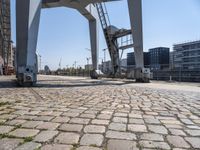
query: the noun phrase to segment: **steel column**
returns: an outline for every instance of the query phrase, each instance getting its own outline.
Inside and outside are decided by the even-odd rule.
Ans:
[[[98,68],[98,33],[97,28],[98,30],[97,25],[97,21],[95,20],[91,20],[89,21],[90,35],[91,50],[92,62],[93,66],[93,70],[97,70]]]
[[[134,50],[135,58],[136,68],[143,68],[144,66],[143,49],[143,36],[142,19],[142,0],[128,0],[128,5],[130,18],[132,34],[133,38],[134,46]]]
[[[38,33],[40,16],[42,4],[41,5],[41,0],[16,0],[16,27],[17,53],[17,74],[18,82],[22,85],[29,83],[33,84],[37,79],[37,65],[36,50]]]

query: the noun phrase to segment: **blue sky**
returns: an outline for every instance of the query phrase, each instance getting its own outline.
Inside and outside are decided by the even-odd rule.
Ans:
[[[85,58],[90,57],[90,52],[85,48],[90,48],[89,34],[88,21],[75,10],[68,8],[55,8],[51,9],[46,9],[42,10],[39,34],[37,49],[42,57],[42,66],[47,65],[52,69],[57,69],[61,58],[62,58],[61,66],[66,68],[66,65],[72,66],[75,61],[77,61],[77,65],[83,66],[87,62]],[[164,46],[172,48],[172,44],[188,41],[200,39],[200,0],[143,0],[143,19],[144,51],[148,51],[149,48]],[[114,25],[119,28],[130,28],[130,23],[128,14],[127,1],[125,0],[109,3],[106,4],[112,25]],[[12,39],[15,43],[16,40],[15,35],[15,0],[11,0],[12,4]],[[100,63],[103,56],[102,49],[106,48],[104,37],[101,28],[99,29],[100,37],[99,39],[100,47],[99,55],[100,59]],[[130,49],[124,53],[123,57],[126,57],[126,53],[134,50]],[[106,58],[108,61],[109,57],[107,52]]]

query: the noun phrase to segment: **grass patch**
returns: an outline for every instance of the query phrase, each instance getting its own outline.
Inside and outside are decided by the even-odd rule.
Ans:
[[[25,140],[18,145],[21,145],[25,143],[30,142],[33,140],[33,137],[24,137],[26,138],[22,138]]]
[[[3,106],[7,105],[11,105],[11,103],[9,102],[0,102],[0,107]]]
[[[4,125],[5,123],[4,122],[0,122],[0,125]]]
[[[20,127],[23,125],[17,125],[13,126],[16,127],[14,129],[22,128]]]
[[[16,138],[16,137],[11,135],[5,134],[0,134],[0,139],[5,138]]]
[[[89,146],[94,147],[99,147],[95,144],[92,144]]]
[[[33,137],[27,137],[25,138],[24,139],[24,143],[29,142],[31,142],[33,139]]]
[[[77,142],[76,144],[75,142],[74,144],[72,144],[73,147],[69,150],[76,150],[78,146]]]

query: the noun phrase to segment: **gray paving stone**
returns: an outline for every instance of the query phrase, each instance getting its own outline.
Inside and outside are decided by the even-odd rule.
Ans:
[[[139,148],[137,148],[136,143],[137,142],[125,140],[109,140],[107,145],[107,149],[110,150],[139,150]]]
[[[128,119],[127,118],[119,117],[114,117],[113,120],[113,122],[122,123],[127,123],[128,121]]]
[[[153,118],[148,118],[144,119],[147,124],[161,124],[161,122],[157,119],[153,119],[155,118],[151,119]]]
[[[16,118],[18,119],[31,120],[32,120],[38,116],[26,115],[22,115],[24,116],[20,116]]]
[[[193,148],[200,149],[200,138],[198,137],[199,138],[195,137],[186,137],[185,140],[191,144]]]
[[[16,148],[22,141],[23,143],[23,140],[21,139],[16,139],[8,138],[10,139],[6,138],[3,138],[5,139],[0,139],[0,150],[12,150]]]
[[[145,140],[147,140],[152,141],[150,140],[155,141],[164,141],[164,140],[163,136],[159,134],[149,133],[145,133],[141,135],[140,138],[140,139]]]
[[[15,128],[12,126],[0,126],[0,134],[5,134],[9,132]]]
[[[83,125],[77,124],[62,124],[59,128],[59,130],[73,132],[81,132],[82,128],[83,130]]]
[[[72,113],[68,112],[66,112],[61,115],[63,116],[71,117],[75,117],[79,116],[79,113],[75,113],[71,112]]]
[[[119,123],[115,123],[113,122],[109,124],[108,128],[111,130],[122,131],[126,131],[126,124]]]
[[[110,114],[100,114],[96,117],[99,119],[106,119],[104,120],[108,119],[111,119],[112,115]]]
[[[128,130],[134,132],[147,132],[147,129],[145,125],[129,124],[128,125]]]
[[[108,138],[117,139],[132,140],[136,140],[136,135],[132,133],[127,132],[123,132],[113,131],[110,130],[106,132],[106,137]]]
[[[185,124],[189,125],[193,125],[194,123],[189,119],[180,119],[182,123],[183,122]]]
[[[185,126],[189,129],[200,130],[200,126],[192,125],[187,125]]]
[[[166,129],[167,128],[178,129],[182,129],[184,128],[180,125],[175,125],[169,124],[165,124]]]
[[[85,124],[85,125],[89,123],[90,119],[82,118],[73,118],[68,122],[78,124]]]
[[[159,149],[170,150],[171,149],[169,145],[170,144],[168,144],[165,142],[160,142],[150,141],[146,141],[140,140],[142,141],[139,141],[140,146],[146,148]]]
[[[142,119],[138,119],[130,118],[129,121],[130,124],[144,124],[144,120]]]
[[[103,142],[104,138],[103,135],[99,134],[84,134],[80,141],[80,145],[85,145],[89,146],[92,145],[101,146]]]
[[[114,113],[114,116],[121,117],[127,117],[129,115],[126,113]]]
[[[62,117],[58,116],[52,120],[52,122],[61,123],[65,123],[69,122],[70,118],[68,117]]]
[[[22,127],[27,128],[34,128],[43,123],[43,121],[29,121],[25,122],[23,125],[22,123]]]
[[[41,149],[42,150],[72,150],[73,146],[71,145],[57,144],[51,144],[53,145],[49,144],[48,145],[44,145]]]
[[[103,125],[108,125],[109,124],[109,120],[105,120],[96,119],[92,120],[92,124]]]
[[[84,132],[87,133],[104,133],[106,128],[104,127],[106,126],[92,125],[87,125],[86,127],[85,125]]]
[[[200,130],[185,130],[189,135],[194,136],[200,136]]]
[[[48,142],[52,140],[58,133],[58,131],[41,131],[34,139],[34,141],[39,142]]]
[[[40,121],[50,121],[55,117],[51,116],[39,116],[35,118],[33,118],[33,120]]]
[[[32,142],[28,142],[24,144],[23,144],[20,146],[15,149],[17,150],[35,150],[41,147],[41,144],[39,143]]]
[[[8,125],[20,125],[26,122],[26,120],[13,119],[15,120],[11,120],[5,123]]]
[[[169,136],[171,135],[167,136],[167,138],[168,142],[174,146],[174,147],[181,148],[190,148],[189,144],[181,137],[179,136]]]
[[[60,124],[59,123],[49,122],[43,122],[43,123],[38,125],[36,128],[38,129],[42,129],[45,130],[43,129],[48,130],[53,130],[57,129],[57,128]]]
[[[162,134],[168,134],[168,133],[167,129],[163,126],[159,125],[148,125],[149,130],[155,133]]]
[[[94,114],[84,114],[86,113],[80,115],[81,118],[86,118],[93,119],[97,116]]]
[[[22,138],[35,136],[36,135],[39,133],[39,130],[31,129],[17,129],[9,133],[9,135]]]
[[[142,119],[142,115],[140,114],[130,113],[129,116],[131,118],[135,118]]]
[[[54,140],[56,142],[62,144],[77,144],[79,140],[80,136],[79,134],[75,133],[69,133],[71,132],[67,133],[68,132],[64,133],[60,133]]]
[[[101,149],[96,147],[88,146],[82,146],[76,149],[77,150],[103,150]]]
[[[183,124],[179,121],[177,120],[159,120],[164,124],[171,124],[175,125],[173,124],[179,125]]]
[[[186,136],[185,132],[183,130],[177,129],[170,129],[168,130],[172,133],[171,134],[175,135]]]

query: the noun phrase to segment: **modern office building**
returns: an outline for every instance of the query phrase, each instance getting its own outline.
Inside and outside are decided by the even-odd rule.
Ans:
[[[175,44],[173,45],[174,55],[174,66],[177,70],[179,68],[183,70],[200,70],[200,39],[199,41],[195,41],[184,43],[179,44]]]
[[[10,0],[0,0],[0,56],[3,60],[3,65],[9,66],[13,66],[13,53],[12,49],[11,34],[10,14]]]
[[[170,53],[170,49],[165,47],[159,47],[155,48],[149,49],[150,61],[150,66],[151,70],[161,70],[165,68],[169,69],[167,68],[169,68]]]
[[[127,53],[127,66],[128,70],[134,69],[136,67],[135,64],[135,59],[134,52],[130,52],[132,53]],[[144,52],[144,66],[148,68],[150,64],[149,56],[149,52]]]

